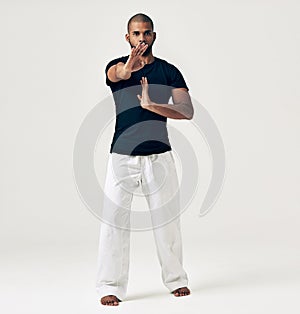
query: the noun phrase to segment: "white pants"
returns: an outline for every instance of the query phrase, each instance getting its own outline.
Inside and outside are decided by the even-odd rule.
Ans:
[[[129,266],[130,228],[130,212],[133,193],[140,185],[149,207],[158,257],[161,266],[163,283],[170,292],[180,287],[188,286],[188,279],[182,265],[182,245],[180,223],[180,204],[178,179],[172,150],[164,153],[144,156],[134,156],[111,153],[109,156],[104,191],[112,202],[103,202],[103,216],[108,223],[102,222],[100,230],[96,291],[100,298],[106,295],[116,295],[121,301],[125,298],[127,290]]]

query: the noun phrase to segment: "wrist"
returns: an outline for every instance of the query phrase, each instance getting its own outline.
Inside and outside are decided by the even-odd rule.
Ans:
[[[130,78],[131,76],[131,71],[128,70],[128,68],[125,68],[125,64],[121,65],[117,65],[115,74],[117,78],[121,79],[122,80],[126,80]]]
[[[145,104],[143,104],[144,109],[147,109],[151,111],[154,109],[155,109],[155,103],[153,102],[149,99]]]
[[[126,64],[124,64],[123,68],[123,72],[125,76],[129,76],[130,77],[132,72],[131,67]]]
[[[148,105],[151,109],[155,107],[157,104],[154,102],[150,100],[149,99]]]

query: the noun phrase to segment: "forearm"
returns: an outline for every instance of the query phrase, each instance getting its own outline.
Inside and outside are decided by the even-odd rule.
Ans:
[[[146,109],[166,117],[168,118],[177,119],[188,119],[188,120],[192,119],[193,115],[193,111],[190,107],[190,106],[183,104],[159,104],[152,102],[148,105]]]
[[[131,70],[129,70],[126,64],[122,63],[118,63],[115,67],[115,75],[117,79],[122,80],[126,80],[130,78],[131,76]]]

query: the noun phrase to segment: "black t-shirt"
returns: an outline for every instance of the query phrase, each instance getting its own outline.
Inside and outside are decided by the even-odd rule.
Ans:
[[[105,69],[106,77],[106,83],[111,89],[114,99],[116,111],[116,121],[114,134],[110,149],[110,153],[115,152],[120,154],[133,155],[146,155],[162,153],[171,150],[171,146],[169,141],[166,123],[168,118],[150,111],[141,107],[140,102],[136,96],[141,94],[142,90],[140,81],[143,76],[147,78],[149,86],[149,95],[151,100],[159,104],[167,104],[171,97],[173,88],[188,88],[184,79],[180,71],[173,65],[162,59],[156,57],[152,63],[146,65],[140,70],[131,73],[131,77],[127,80],[122,80],[118,82],[112,82],[108,79],[107,74],[108,69],[119,62],[126,63],[129,56],[123,56],[109,62]]]

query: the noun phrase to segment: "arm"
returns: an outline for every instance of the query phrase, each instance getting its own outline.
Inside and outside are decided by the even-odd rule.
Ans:
[[[142,68],[143,68],[145,64],[142,60],[141,57],[145,50],[147,49],[148,45],[144,43],[141,43],[137,45],[138,46],[132,48],[128,59],[126,63],[120,62],[110,67],[107,72],[108,79],[112,82],[117,82],[121,80],[126,80],[130,78],[132,72],[137,71]]]
[[[140,101],[143,108],[169,118],[176,119],[186,119],[190,120],[193,118],[194,110],[191,100],[190,96],[186,88],[173,88],[172,93],[173,104],[158,104],[152,101],[151,100],[148,93],[148,85],[147,78],[142,78],[141,82],[142,86],[142,96],[138,95],[137,96]]]
[[[110,67],[107,73],[108,79],[112,82],[117,82],[121,80],[126,80],[130,78],[131,76],[131,71],[128,70],[128,69],[123,62],[120,62]]]

